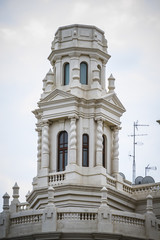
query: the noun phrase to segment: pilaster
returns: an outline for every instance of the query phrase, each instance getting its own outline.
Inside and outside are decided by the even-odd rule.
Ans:
[[[75,56],[71,56],[71,61],[72,77],[72,87],[79,86],[80,88],[80,74],[79,59],[80,55],[75,54],[77,55]]]
[[[120,128],[117,126],[116,126],[112,128],[113,132],[113,138],[112,153],[112,176],[116,177],[118,175],[119,169],[119,132]]]
[[[102,138],[103,132],[103,122],[101,118],[96,118],[97,124],[97,135],[96,150],[96,166],[102,166],[102,153],[103,145],[102,147],[103,141],[103,136]]]
[[[42,154],[41,169],[41,174],[39,175],[43,176],[47,176],[47,175],[49,171],[49,156],[50,158],[49,153],[49,123],[48,121],[44,121],[42,125]]]
[[[55,75],[56,74],[55,76],[56,80],[56,86],[59,87],[62,85],[62,61],[60,57],[57,57],[55,64],[56,71]]]
[[[42,128],[41,127],[37,127],[36,130],[38,133],[37,148],[37,176],[39,174],[41,167],[41,159],[42,153],[41,155],[42,151]]]
[[[76,122],[78,118],[78,116],[76,115],[74,115],[70,117],[70,144],[69,142],[70,149],[69,160],[69,164],[76,164],[77,162],[76,163],[77,155],[77,137],[76,126]]]

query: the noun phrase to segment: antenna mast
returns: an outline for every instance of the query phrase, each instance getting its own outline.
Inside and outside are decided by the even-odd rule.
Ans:
[[[145,136],[148,134],[136,134],[135,132],[136,128],[138,131],[138,127],[141,126],[148,126],[150,125],[138,124],[138,121],[137,121],[133,123],[133,135],[129,135],[132,137],[133,137],[133,159],[132,172],[133,170],[132,175],[132,183],[135,184],[136,172],[136,168],[135,153],[135,147],[137,143],[136,140],[136,136]]]
[[[152,166],[148,166],[151,164],[148,164],[146,168],[145,166],[145,176],[147,176],[147,171],[152,170],[157,170],[157,167],[155,166],[150,167]]]

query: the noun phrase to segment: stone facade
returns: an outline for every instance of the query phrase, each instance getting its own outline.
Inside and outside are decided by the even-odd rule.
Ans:
[[[120,128],[120,119],[125,109],[115,93],[115,78],[111,75],[108,79],[108,86],[106,86],[105,68],[110,56],[107,51],[107,42],[103,31],[94,26],[80,25],[72,25],[58,28],[51,49],[51,53],[48,58],[52,67],[43,80],[43,92],[37,108],[33,113],[37,119],[36,130],[38,134],[37,147],[37,175],[33,180],[33,190],[27,194],[25,203],[19,203],[19,188],[16,183],[13,188],[13,199],[10,205],[7,192],[4,197],[3,211],[0,215],[0,239],[126,239],[151,239],[158,240],[160,236],[160,183],[140,185],[133,185],[119,174],[119,140],[118,135]]]

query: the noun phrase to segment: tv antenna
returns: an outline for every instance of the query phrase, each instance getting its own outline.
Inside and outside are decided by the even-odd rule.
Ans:
[[[152,166],[148,166],[151,164],[148,164],[146,168],[145,166],[145,176],[147,176],[147,172],[150,170],[157,170],[157,167],[155,166],[150,167]]]
[[[138,132],[138,127],[146,126],[150,126],[149,125],[141,124],[138,123],[138,119],[137,121],[133,123],[133,134],[128,136],[134,137],[133,138],[133,155],[129,155],[133,157],[132,173],[132,183],[135,184],[136,172],[136,168],[135,153],[135,146],[140,144],[137,142],[136,141],[136,136],[145,136],[148,134],[136,134],[136,129]]]

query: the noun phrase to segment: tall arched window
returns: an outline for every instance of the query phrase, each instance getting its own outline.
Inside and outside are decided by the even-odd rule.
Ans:
[[[102,149],[102,163],[104,168],[106,168],[106,137],[107,136],[103,135]]]
[[[87,85],[88,83],[88,67],[87,63],[83,62],[80,64],[80,83],[83,84]]]
[[[88,167],[89,165],[89,138],[88,134],[83,134],[82,139],[82,166],[84,167]]]
[[[64,66],[64,85],[68,85],[69,83],[69,63],[65,63]]]
[[[64,171],[68,161],[68,133],[65,131],[63,131],[59,133],[58,138],[58,171]]]

